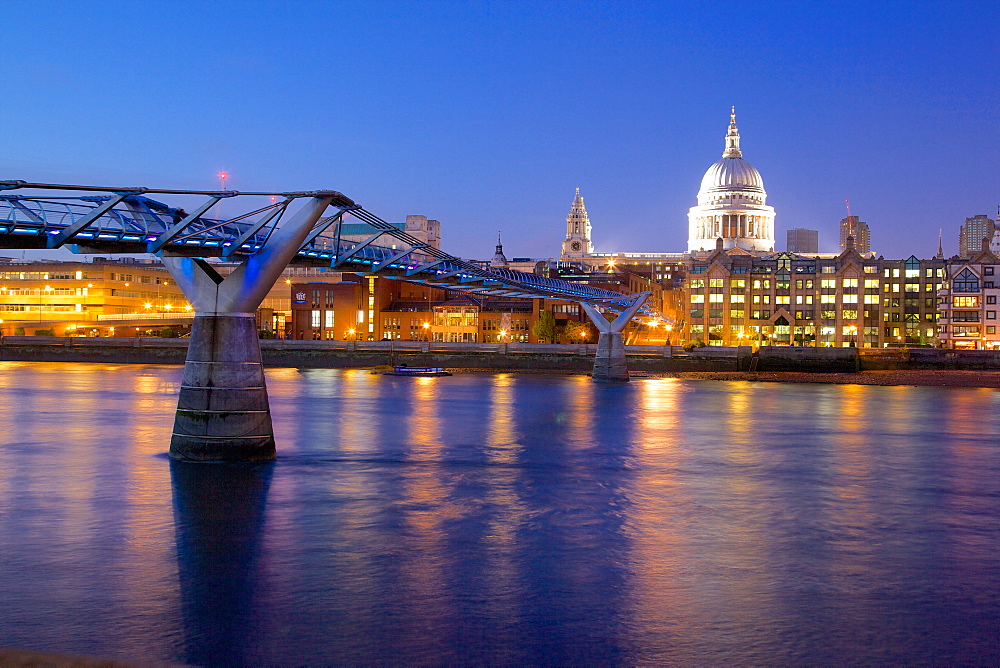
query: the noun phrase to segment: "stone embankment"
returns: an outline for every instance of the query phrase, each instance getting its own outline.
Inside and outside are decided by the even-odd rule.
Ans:
[[[892,375],[873,375],[868,372],[912,371],[1000,371],[1000,351],[962,351],[926,348],[886,349],[790,347],[706,347],[688,352],[679,347],[633,345],[625,346],[629,371],[662,374],[684,373],[729,374],[727,378],[795,380],[786,374],[805,373],[806,382],[823,382],[822,374],[857,374],[851,382],[873,383],[878,376],[886,380]],[[302,341],[298,340],[260,340],[264,364],[271,366],[325,368],[353,368],[385,365],[436,366],[459,369],[591,372],[597,347],[593,344],[561,345],[514,343],[458,343],[379,341]],[[183,364],[187,353],[187,339],[98,338],[29,336],[25,337],[0,337],[0,360],[73,362]],[[940,381],[918,384],[948,384]],[[885,381],[875,384],[899,384]]]

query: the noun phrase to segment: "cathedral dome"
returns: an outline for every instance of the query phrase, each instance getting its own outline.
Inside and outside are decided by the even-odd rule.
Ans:
[[[699,195],[707,195],[718,192],[737,191],[747,191],[759,193],[764,193],[763,181],[759,172],[750,163],[739,157],[726,157],[711,166],[706,172],[702,180]]]
[[[696,251],[716,247],[720,242],[723,249],[740,248],[751,251],[772,252],[774,247],[774,208],[766,205],[766,194],[761,176],[757,169],[743,159],[740,147],[740,138],[733,107],[722,158],[705,172],[697,197],[698,206],[691,208],[688,213],[689,225],[688,251]]]

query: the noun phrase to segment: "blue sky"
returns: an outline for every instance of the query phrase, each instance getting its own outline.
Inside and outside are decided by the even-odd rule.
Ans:
[[[995,2],[717,2],[184,2],[140,3],[95,1],[86,3],[7,3],[0,28],[5,96],[0,108],[0,179],[211,189],[224,169],[234,190],[336,188],[390,221],[414,212],[441,220],[444,250],[466,257],[489,258],[497,231],[502,231],[507,256],[549,257],[558,254],[575,186],[584,194],[599,251],[682,251],[686,248],[687,218],[704,171],[721,156],[730,105],[736,105],[745,158],[762,172],[769,204],[775,207],[778,248],[788,227],[820,229],[821,250],[834,250],[845,198],[871,227],[873,249],[887,257],[933,256],[941,227],[948,255],[957,251],[958,227],[966,217],[983,212],[995,218],[999,201],[997,159],[999,5]]]

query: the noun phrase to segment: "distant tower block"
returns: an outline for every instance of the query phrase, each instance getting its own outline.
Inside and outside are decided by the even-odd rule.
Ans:
[[[858,216],[849,216],[842,219],[839,224],[840,242],[840,251],[847,249],[847,240],[849,236],[853,236],[854,240],[854,250],[863,255],[871,253],[870,234],[870,230],[869,225],[865,222],[860,220]]]
[[[574,259],[584,257],[594,252],[593,245],[591,241],[591,224],[579,188],[576,188],[575,196],[566,220],[567,228],[566,237],[562,245],[561,258],[566,259]]]
[[[688,213],[689,225],[688,251],[693,252],[715,248],[717,239],[722,239],[724,249],[740,248],[751,251],[773,252],[775,246],[774,233],[775,210],[765,204],[766,196],[761,175],[751,164],[742,158],[739,133],[733,108],[722,159],[711,166],[704,175],[697,198],[698,206],[691,208]]]
[[[969,258],[981,251],[983,238],[992,241],[996,227],[995,222],[985,214],[981,214],[966,218],[965,224],[960,226],[959,243],[959,256]]]
[[[793,228],[786,231],[786,251],[794,253],[818,253],[818,231],[802,228]]]

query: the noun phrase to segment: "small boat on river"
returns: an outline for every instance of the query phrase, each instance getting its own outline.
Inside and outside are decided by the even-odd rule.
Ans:
[[[386,372],[385,375],[400,376],[432,377],[441,376],[451,376],[452,374],[440,367],[423,367],[395,366],[392,371]]]

